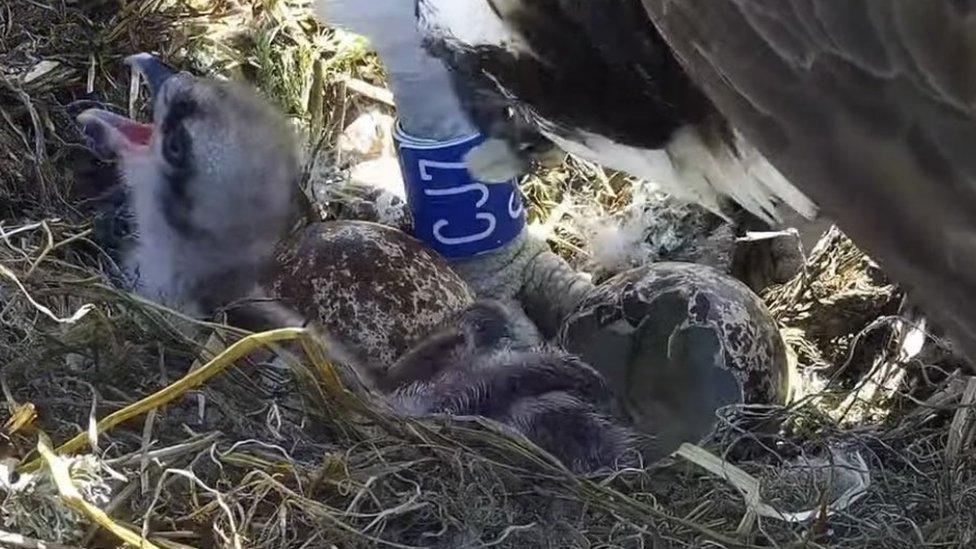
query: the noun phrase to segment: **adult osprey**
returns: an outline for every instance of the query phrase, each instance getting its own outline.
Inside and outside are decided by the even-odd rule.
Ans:
[[[969,0],[844,0],[414,0],[416,17],[426,46],[453,67],[458,90],[482,130],[511,140],[492,119],[479,115],[492,100],[507,107],[565,150],[660,184],[720,212],[728,198],[767,220],[776,217],[779,202],[809,216],[819,208],[926,304],[927,310],[949,328],[968,355],[976,357],[976,2]],[[354,3],[364,18],[411,0],[382,0],[368,4]],[[351,6],[351,0],[325,0]]]
[[[486,132],[509,138],[494,130],[500,126],[479,113],[492,111],[484,106],[493,100],[512,107],[517,120],[532,123],[541,133],[565,151],[658,183],[671,193],[699,203],[720,214],[726,212],[729,198],[766,221],[777,217],[777,204],[784,202],[806,216],[815,216],[816,207],[795,189],[738,134],[686,74],[648,18],[639,0],[590,0],[586,2],[559,0],[418,0],[417,14],[427,47],[454,68],[461,97],[467,98],[477,124]]]

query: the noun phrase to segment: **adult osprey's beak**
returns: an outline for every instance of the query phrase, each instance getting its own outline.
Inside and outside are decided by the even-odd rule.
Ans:
[[[153,124],[143,124],[107,110],[99,108],[91,108],[80,113],[77,118],[90,147],[96,155],[105,161],[148,149],[154,130]],[[126,58],[124,62],[143,75],[150,89],[152,96],[156,96],[166,81],[178,72],[148,53],[139,53]]]

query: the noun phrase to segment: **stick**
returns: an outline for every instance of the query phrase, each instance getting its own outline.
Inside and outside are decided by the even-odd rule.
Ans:
[[[373,85],[361,80],[347,76],[340,80],[346,85],[347,89],[351,90],[365,97],[392,107],[396,107],[395,103],[393,93],[388,89]]]

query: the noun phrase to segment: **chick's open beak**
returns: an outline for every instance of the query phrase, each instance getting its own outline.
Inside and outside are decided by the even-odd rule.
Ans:
[[[153,125],[140,123],[107,110],[94,108],[85,110],[76,117],[91,149],[103,160],[109,160],[133,152],[146,149],[149,145],[153,132]],[[177,72],[153,56],[147,53],[140,53],[125,58],[125,63],[137,70],[144,76],[153,97],[157,96],[164,83]]]
[[[153,126],[149,124],[143,124],[106,110],[98,109],[88,109],[78,115],[77,119],[79,123],[91,149],[103,160],[109,160],[129,153],[148,148],[153,132]]]

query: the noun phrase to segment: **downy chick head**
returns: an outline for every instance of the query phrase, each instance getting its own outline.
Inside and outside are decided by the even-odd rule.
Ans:
[[[299,165],[296,141],[284,118],[251,90],[238,84],[200,78],[174,71],[148,54],[137,54],[126,61],[144,75],[153,95],[153,124],[141,124],[103,109],[89,109],[77,116],[96,151],[116,159],[128,192],[139,243],[124,263],[139,292],[193,314],[201,314],[242,296],[256,281],[259,270],[271,261],[273,248],[288,227],[295,202]]]

